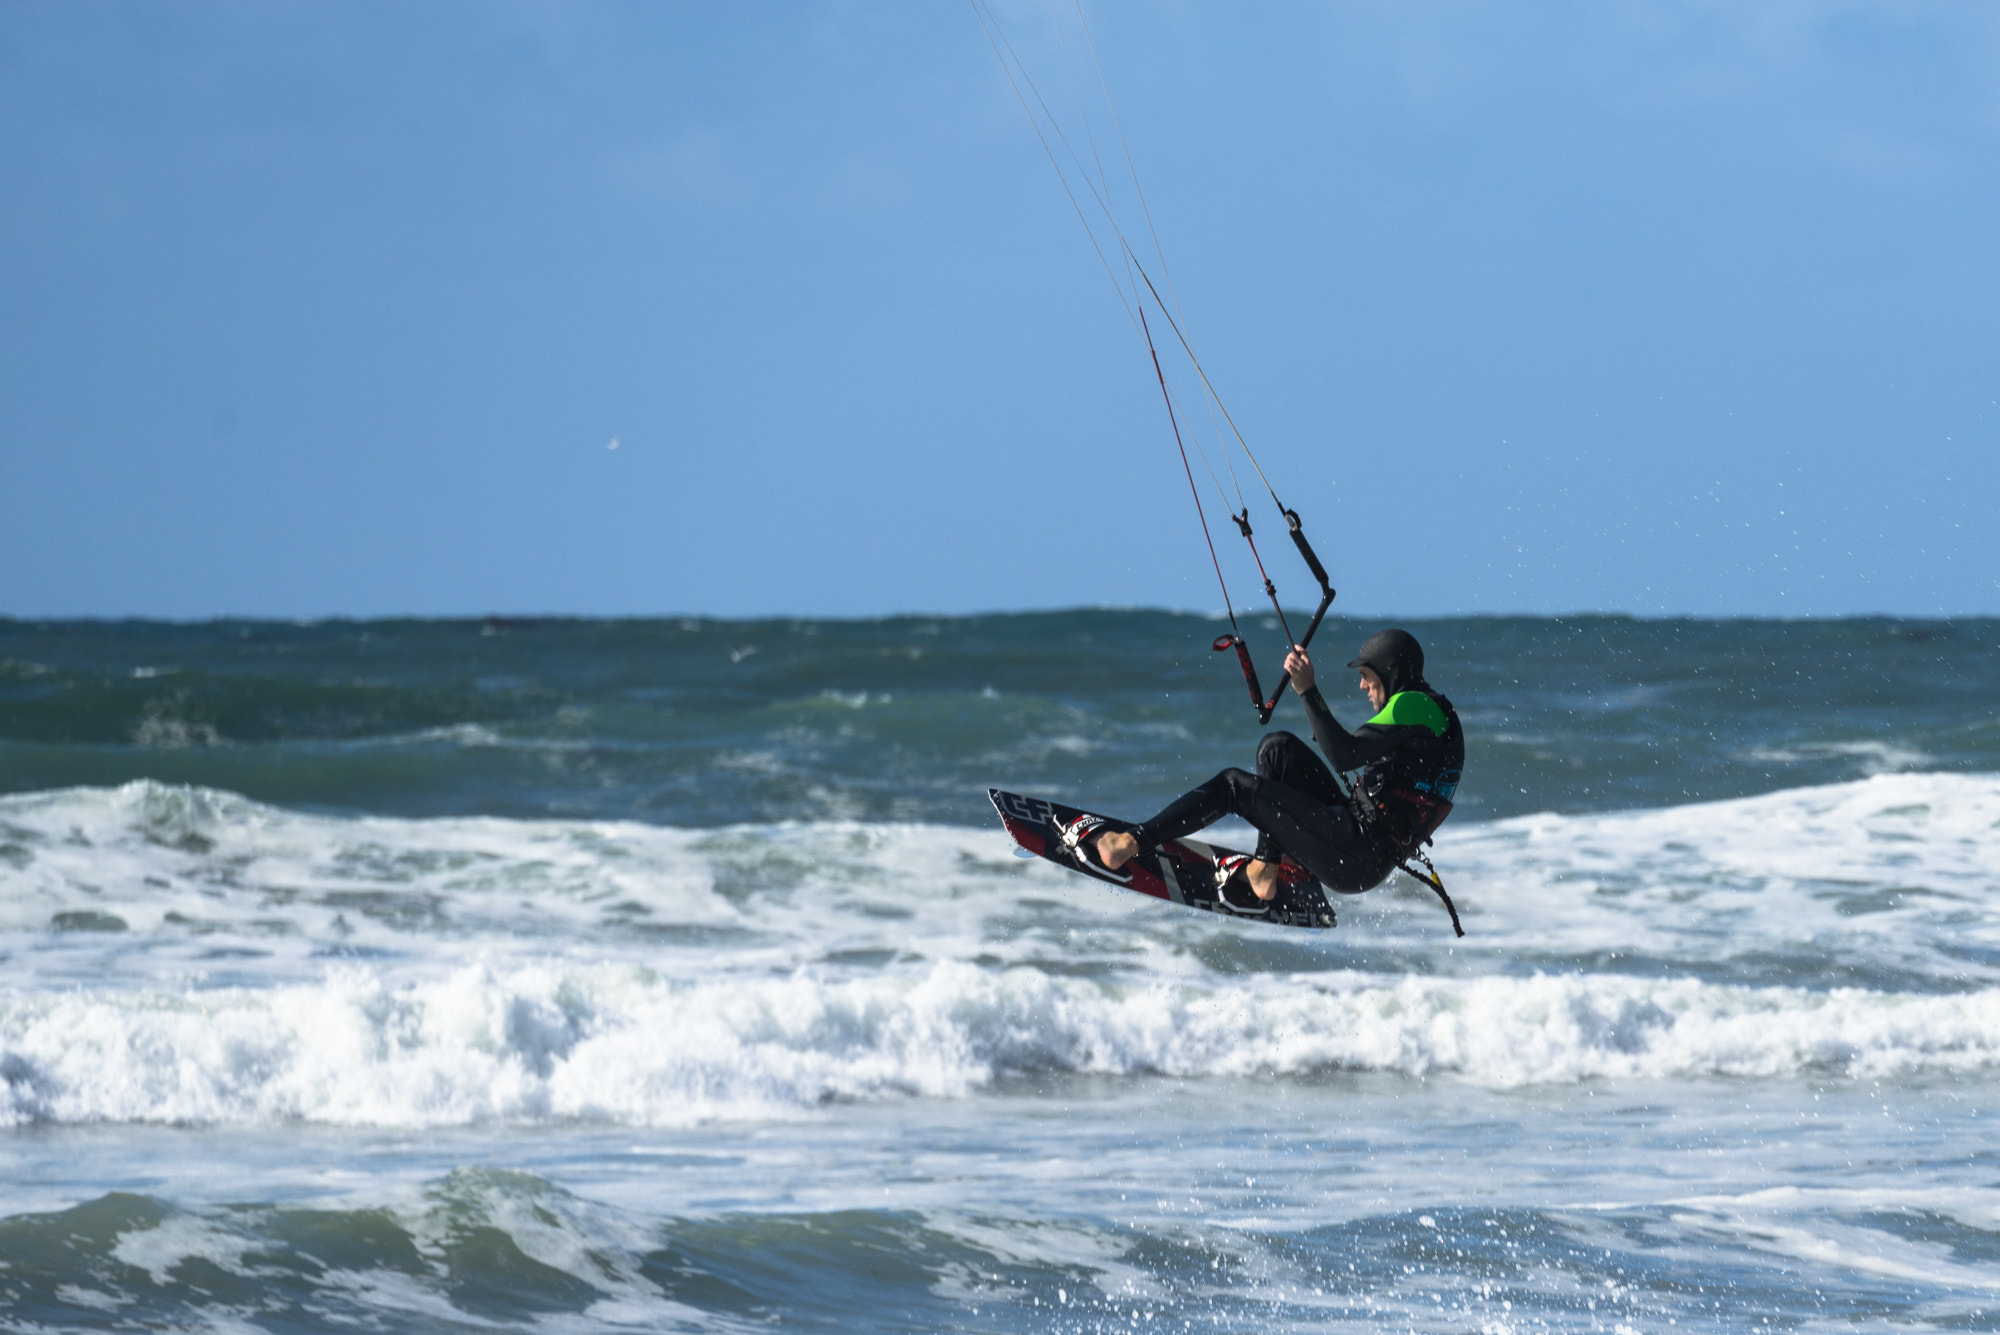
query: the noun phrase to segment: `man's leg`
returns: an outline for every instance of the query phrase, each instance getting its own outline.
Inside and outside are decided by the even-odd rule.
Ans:
[[[1182,797],[1132,832],[1101,835],[1098,845],[1100,859],[1114,869],[1167,839],[1182,837],[1233,813],[1244,818],[1260,831],[1259,856],[1244,870],[1260,900],[1275,896],[1279,856],[1289,855],[1331,891],[1354,894],[1376,885],[1392,871],[1396,861],[1364,835],[1323,763],[1320,768],[1335,801],[1323,802],[1313,793],[1274,778],[1259,778],[1239,769],[1227,770]]]
[[[1267,734],[1260,745],[1257,758],[1257,772],[1260,778],[1274,779],[1304,793],[1325,805],[1345,807],[1345,795],[1329,766],[1313,748],[1288,730]]]
[[[1096,847],[1099,860],[1109,869],[1116,870],[1145,850],[1198,831],[1232,813],[1259,823],[1253,813],[1260,809],[1258,794],[1267,782],[1243,770],[1234,768],[1222,771],[1206,783],[1186,793],[1132,832],[1108,832],[1098,837]],[[1275,896],[1278,883],[1278,857],[1263,857],[1264,839],[1260,834],[1258,855],[1242,870],[1258,900],[1268,901]]]
[[[1325,806],[1340,810],[1348,809],[1347,796],[1330,768],[1315,750],[1299,737],[1286,730],[1267,735],[1260,745],[1257,760],[1259,777],[1277,781]],[[1270,827],[1260,826],[1260,838],[1256,856],[1275,860],[1283,857],[1286,850]]]
[[[1306,792],[1276,780],[1263,780],[1258,783],[1254,801],[1244,816],[1327,889],[1342,893],[1358,893],[1380,883],[1394,868],[1396,859],[1364,834],[1344,800],[1335,805],[1321,802]]]
[[[1134,857],[1167,841],[1189,835],[1235,812],[1247,799],[1247,789],[1256,783],[1256,776],[1235,768],[1222,771],[1207,782],[1186,793],[1131,832],[1108,832],[1098,837],[1097,848],[1099,858],[1109,869],[1116,870]]]
[[[1290,732],[1268,733],[1258,753],[1258,773],[1269,782],[1258,785],[1257,810],[1245,816],[1260,829],[1259,858],[1290,856],[1329,889],[1342,893],[1358,893],[1380,883],[1393,869],[1396,861],[1356,823],[1348,795],[1331,769],[1317,751]]]

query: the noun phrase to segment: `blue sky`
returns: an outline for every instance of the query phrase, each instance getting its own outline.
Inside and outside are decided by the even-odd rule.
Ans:
[[[1104,604],[1221,605],[1147,358],[967,5],[12,3],[0,22],[0,614],[169,616],[528,612],[860,615]],[[1610,612],[1766,615],[2000,613],[2000,10],[1970,4],[1098,4],[1086,9],[1198,350],[1283,497],[1300,510],[1352,613]],[[1039,79],[1067,87],[1046,5],[996,7]],[[1311,601],[1266,500],[1253,514],[1286,601]],[[1217,533],[1237,603],[1258,593],[1237,538]]]

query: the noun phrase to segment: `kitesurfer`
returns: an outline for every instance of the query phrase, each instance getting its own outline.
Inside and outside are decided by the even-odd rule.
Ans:
[[[1463,762],[1463,733],[1451,702],[1425,681],[1423,652],[1414,635],[1392,628],[1371,637],[1348,666],[1355,669],[1375,715],[1351,734],[1335,719],[1318,687],[1307,651],[1294,645],[1284,664],[1292,685],[1302,701],[1325,761],[1292,732],[1272,732],[1259,747],[1256,773],[1228,768],[1131,830],[1078,830],[1068,836],[1091,848],[1101,865],[1115,871],[1134,858],[1234,813],[1261,832],[1254,855],[1223,864],[1223,899],[1238,912],[1261,913],[1278,892],[1280,858],[1289,857],[1334,892],[1358,893],[1377,886],[1435,830],[1450,810]],[[1350,800],[1334,772],[1361,771]]]

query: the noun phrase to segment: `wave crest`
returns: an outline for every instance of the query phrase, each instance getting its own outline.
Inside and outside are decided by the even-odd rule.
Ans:
[[[317,986],[162,995],[78,993],[9,1004],[0,1014],[0,1121],[257,1123],[290,1120],[366,1126],[432,1126],[565,1119],[652,1126],[803,1112],[830,1100],[965,1096],[1011,1077],[1073,1073],[1191,1077],[1357,1071],[1452,1076],[1492,1088],[1602,1078],[1780,1077],[1816,1074],[1879,1077],[2000,1067],[2000,990],[1946,996],[1742,987],[1626,976],[1370,980],[1279,977],[1233,987],[1132,987],[947,961],[913,977],[831,981],[810,975],[689,987],[633,970],[466,969],[431,983],[394,985],[366,968],[345,967]]]

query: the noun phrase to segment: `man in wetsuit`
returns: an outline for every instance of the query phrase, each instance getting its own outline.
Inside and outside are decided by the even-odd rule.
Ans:
[[[1407,631],[1390,628],[1370,638],[1351,663],[1376,714],[1352,734],[1336,721],[1318,689],[1308,654],[1295,646],[1284,666],[1311,722],[1315,738],[1332,767],[1289,731],[1268,734],[1258,750],[1256,774],[1228,768],[1132,830],[1078,830],[1075,837],[1109,869],[1234,813],[1260,830],[1256,853],[1224,868],[1223,900],[1239,912],[1260,913],[1277,894],[1279,859],[1288,856],[1332,891],[1357,894],[1381,883],[1448,815],[1462,767],[1464,746],[1460,723],[1449,700],[1427,685],[1421,646]],[[1361,771],[1351,805],[1331,771]]]

